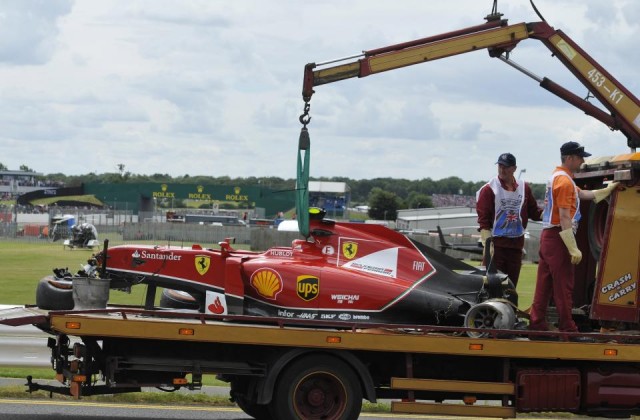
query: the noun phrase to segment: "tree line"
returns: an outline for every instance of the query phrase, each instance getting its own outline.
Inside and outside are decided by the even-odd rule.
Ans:
[[[310,178],[315,181],[344,182],[350,187],[351,195],[351,203],[356,204],[367,204],[375,188],[394,195],[401,200],[403,208],[429,207],[430,199],[433,194],[448,194],[473,196],[487,181],[465,181],[456,176],[435,180],[428,178],[416,180],[389,178],[362,179],[358,180],[345,177],[322,177]],[[295,186],[295,179],[285,179],[278,177],[243,177],[233,178],[226,176],[213,177],[209,176],[191,176],[187,175],[175,177],[165,174],[142,175],[121,171],[122,172],[97,174],[92,172],[84,175],[65,175],[61,173],[49,174],[43,177],[51,181],[63,182],[67,187],[79,186],[83,183],[112,183],[116,184],[137,183],[187,183],[192,184],[237,186],[242,187],[260,185],[273,190],[293,190]],[[536,199],[542,199],[544,195],[544,184],[530,184]]]
[[[469,196],[473,197],[487,181],[465,181],[458,177],[453,176],[437,180],[426,178],[417,180],[401,179],[386,177],[359,180],[346,177],[322,177],[310,178],[314,181],[345,182],[350,188],[352,205],[369,205],[372,209],[371,217],[391,218],[398,209],[433,207],[432,196],[436,194]],[[68,187],[77,187],[84,183],[109,184],[144,183],[181,183],[209,185],[236,186],[243,187],[260,185],[275,191],[295,190],[295,179],[285,179],[278,177],[240,177],[232,178],[228,176],[213,177],[209,176],[192,176],[186,175],[175,177],[168,174],[156,173],[151,175],[135,174],[125,170],[125,164],[118,164],[118,172],[97,174],[93,172],[82,175],[66,175],[62,173],[52,173],[37,178],[61,183]],[[545,184],[530,184],[535,198],[540,200],[544,197]],[[35,172],[23,164],[19,169]],[[7,170],[6,166],[0,163],[0,170]]]

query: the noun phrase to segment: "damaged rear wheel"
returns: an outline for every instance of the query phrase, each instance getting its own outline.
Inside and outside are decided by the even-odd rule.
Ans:
[[[515,325],[516,319],[515,311],[508,303],[497,301],[486,301],[472,307],[467,313],[465,317],[465,327],[479,330],[488,329],[513,329]],[[480,338],[488,336],[488,332],[478,331],[468,331],[467,335],[472,338]]]

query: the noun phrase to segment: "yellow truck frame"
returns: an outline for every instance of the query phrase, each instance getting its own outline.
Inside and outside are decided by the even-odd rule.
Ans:
[[[141,391],[141,387],[155,386],[168,390],[201,388],[202,374],[214,374],[230,383],[230,396],[246,413],[260,419],[358,418],[363,398],[373,402],[379,399],[392,399],[391,412],[466,416],[515,417],[517,412],[560,411],[596,415],[628,415],[637,413],[640,406],[640,337],[632,335],[594,335],[593,343],[571,342],[573,334],[528,332],[507,330],[489,330],[486,338],[470,338],[465,333],[466,329],[434,326],[362,325],[339,322],[324,323],[245,316],[217,316],[194,312],[174,312],[157,308],[152,310],[123,306],[99,310],[47,312],[33,307],[21,307],[0,311],[0,323],[12,325],[33,324],[53,335],[48,342],[60,386],[41,385],[28,378],[29,391],[43,390],[74,396]],[[81,341],[73,344],[69,337],[78,337]]]

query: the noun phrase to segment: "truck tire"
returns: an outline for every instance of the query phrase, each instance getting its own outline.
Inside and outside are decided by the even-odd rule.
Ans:
[[[248,393],[254,394],[250,390],[254,390],[255,379],[241,378],[242,379],[236,378],[230,382],[232,401],[234,401],[243,412],[257,420],[274,420],[270,413],[269,404],[258,404],[248,396]]]
[[[190,294],[186,292],[172,289],[164,289],[160,298],[159,305],[160,307],[176,309],[192,309],[197,310],[200,306],[196,299]]]
[[[51,274],[41,279],[37,285],[36,294],[36,304],[40,309],[53,310],[70,310],[74,308],[74,304],[72,290],[71,281],[57,278]]]
[[[238,406],[243,412],[257,420],[271,420],[275,419],[270,415],[269,405],[257,404],[242,397],[238,397],[235,402]]]
[[[306,356],[294,362],[283,371],[276,384],[271,405],[271,414],[274,419],[300,419],[354,420],[359,417],[362,404],[362,391],[359,380],[351,367],[341,360],[328,355]]]
[[[589,245],[593,257],[598,263],[604,242],[604,236],[609,205],[606,199],[596,204],[592,202],[589,208],[589,215],[587,229],[587,234]]]

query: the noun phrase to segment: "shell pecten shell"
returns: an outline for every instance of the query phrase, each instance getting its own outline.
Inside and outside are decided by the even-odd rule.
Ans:
[[[283,289],[283,283],[280,275],[276,271],[269,269],[262,269],[255,271],[250,280],[250,284],[260,295],[269,299],[275,299],[277,294]]]

